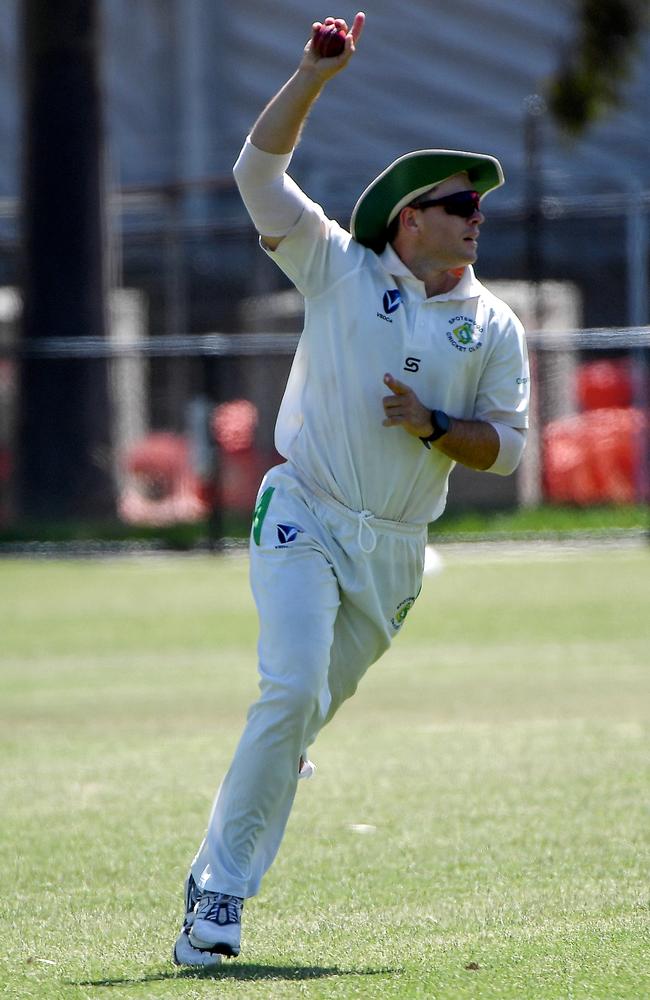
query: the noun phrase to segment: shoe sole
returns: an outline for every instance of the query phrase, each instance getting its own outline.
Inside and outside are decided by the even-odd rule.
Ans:
[[[221,964],[222,955],[218,955],[218,961],[203,963],[205,962],[190,962],[179,959],[176,949],[174,947],[172,958],[173,964],[180,968],[209,969],[218,969]],[[212,952],[208,954],[213,954]]]
[[[219,943],[211,947],[210,952],[212,954],[219,954],[225,956],[223,957],[236,958],[240,953],[240,949],[235,949],[226,944]]]
[[[217,954],[225,957],[236,958],[240,953],[240,948],[235,948],[224,942],[217,942],[204,947],[200,947],[193,943],[190,938],[190,944],[198,950],[210,954]]]
[[[215,960],[206,962],[197,962],[191,961],[187,958],[180,957],[178,951],[178,939],[174,945],[172,956],[173,964],[179,967],[195,968],[200,969],[215,969],[219,967],[222,957],[221,955],[214,955]],[[201,955],[211,955],[214,953],[194,948],[195,951],[199,951]]]

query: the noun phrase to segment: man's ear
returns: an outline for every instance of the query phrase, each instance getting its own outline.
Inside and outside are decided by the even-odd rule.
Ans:
[[[402,227],[408,232],[414,233],[418,231],[420,227],[418,212],[411,206],[405,206],[400,213],[400,219]]]

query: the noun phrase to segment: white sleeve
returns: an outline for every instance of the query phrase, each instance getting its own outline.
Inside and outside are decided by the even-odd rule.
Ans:
[[[500,445],[499,451],[496,459],[492,466],[485,471],[504,476],[510,475],[517,467],[521,459],[526,442],[527,430],[520,428],[514,428],[505,424],[489,421],[495,429],[499,437]]]
[[[261,241],[262,248],[281,269],[305,297],[316,297],[361,264],[365,254],[371,253],[354,241],[348,232],[326,217],[321,207],[310,199],[286,173],[292,154],[270,154],[255,147],[248,138],[234,167],[233,173],[245,205],[256,228],[262,236],[282,238],[277,248],[273,251]]]
[[[494,347],[490,352],[480,378],[473,414],[474,419],[525,429],[528,425],[529,396],[530,392],[530,372],[523,326],[514,314],[507,307],[494,314],[489,323],[489,333],[494,335]]]
[[[296,224],[309,200],[299,187],[286,173],[293,154],[273,154],[257,149],[248,136],[233,170],[234,177],[247,210],[258,232],[269,237],[285,237]]]

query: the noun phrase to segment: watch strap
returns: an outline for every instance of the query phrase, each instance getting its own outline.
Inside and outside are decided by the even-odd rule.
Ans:
[[[431,423],[433,428],[432,432],[429,436],[420,438],[425,447],[430,448],[430,443],[436,441],[447,433],[450,429],[451,419],[443,410],[432,410],[430,414]]]

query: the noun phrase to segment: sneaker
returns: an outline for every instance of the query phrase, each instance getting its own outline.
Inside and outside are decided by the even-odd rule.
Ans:
[[[190,872],[185,884],[185,915],[183,925],[174,945],[172,957],[175,965],[180,966],[187,966],[208,968],[218,966],[221,962],[223,957],[219,954],[201,950],[193,946],[189,939],[189,933],[195,919],[195,908],[199,895],[193,876]]]
[[[241,925],[241,914],[244,902],[242,898],[222,893],[206,892],[201,894],[194,908],[194,917],[189,932],[189,942],[195,949],[236,957],[240,951]]]
[[[191,944],[189,937],[189,932],[184,928],[177,937],[174,947],[172,956],[174,964],[178,966],[184,966],[208,968],[214,968],[219,966],[222,961],[222,955],[220,954],[196,948]]]

